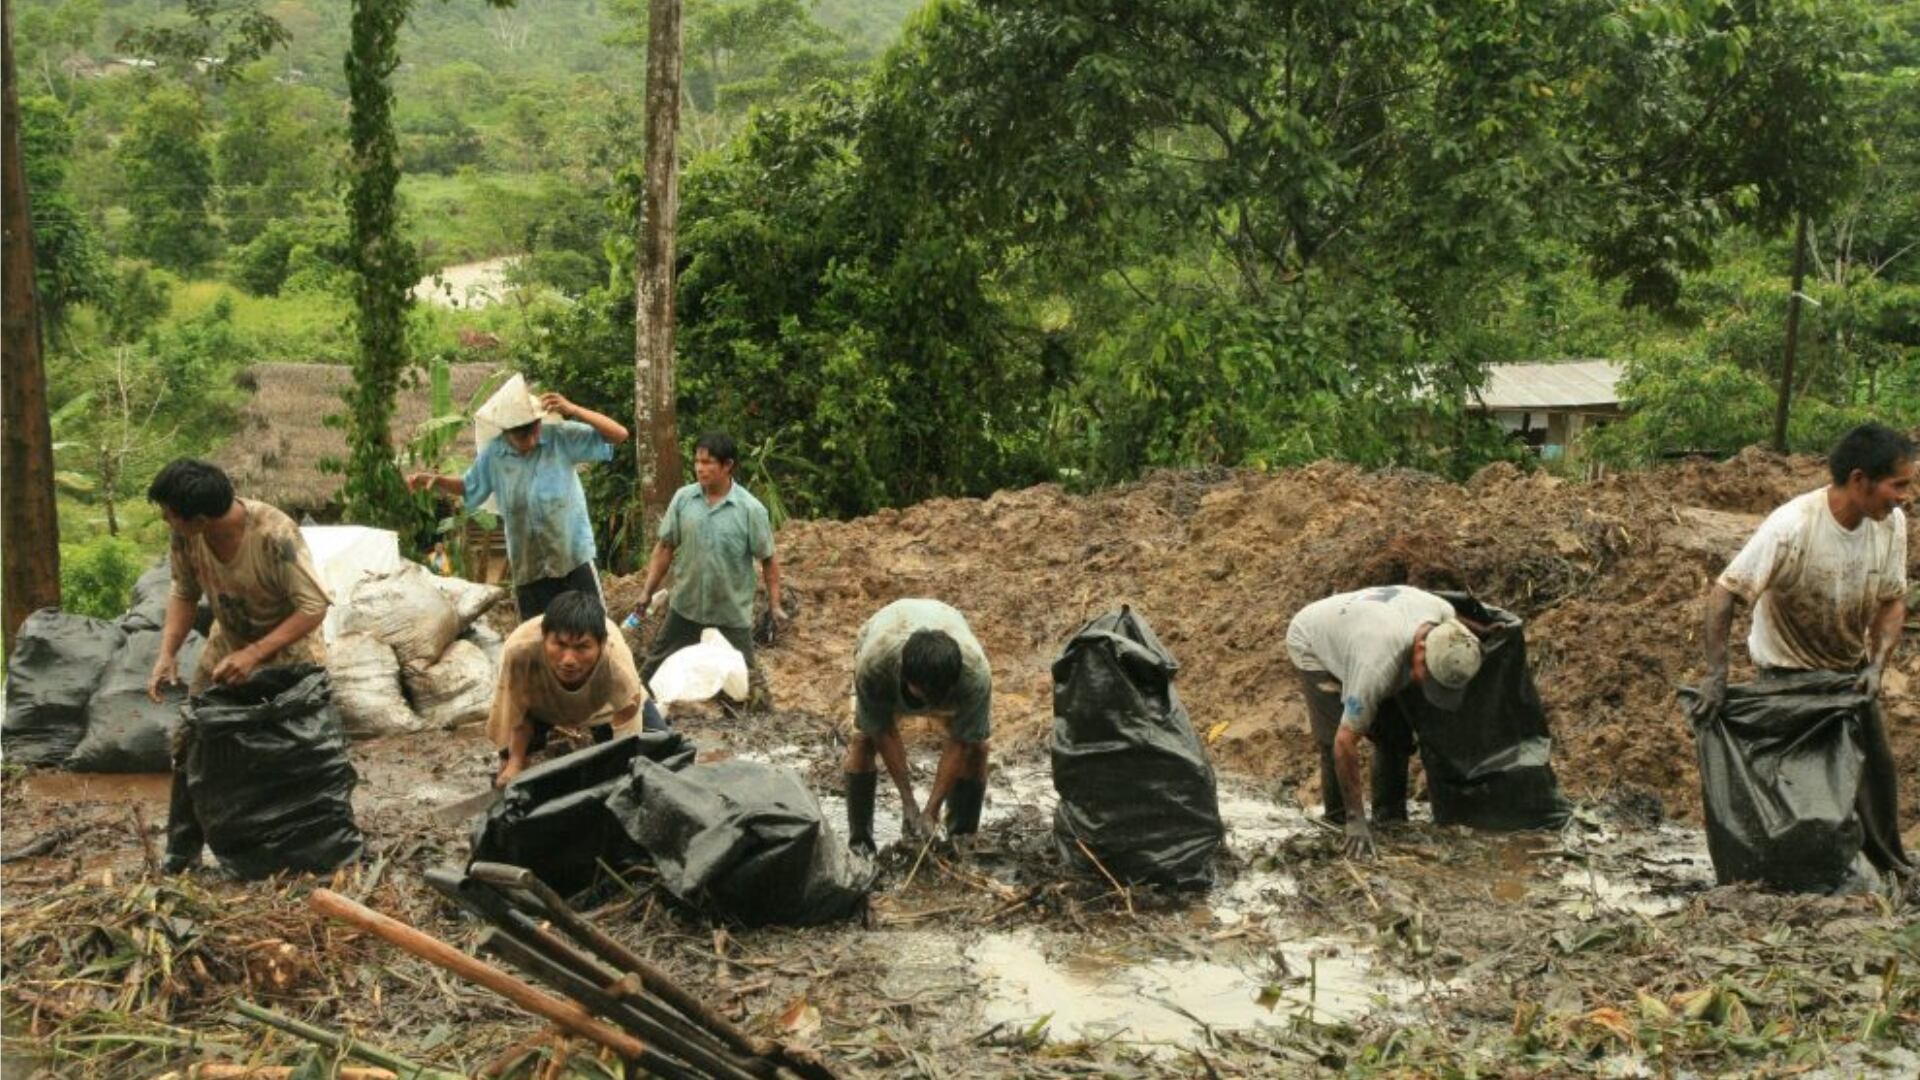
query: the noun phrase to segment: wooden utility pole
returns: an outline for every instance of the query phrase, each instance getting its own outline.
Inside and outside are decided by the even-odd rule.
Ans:
[[[60,603],[58,528],[54,491],[54,468],[45,371],[36,293],[30,211],[20,139],[16,73],[11,42],[12,0],[0,4],[0,182],[0,225],[4,231],[0,270],[0,352],[4,352],[4,377],[0,377],[0,549],[1,629],[9,655],[20,624],[35,610]]]
[[[1787,429],[1798,337],[1799,324],[1808,251],[1808,217],[1803,209],[1797,216],[1795,249],[1791,279],[1791,289],[1787,316],[1786,337],[1773,434],[1773,450],[1783,453],[1787,450]]]
[[[644,533],[641,549],[680,483],[681,465],[678,443],[674,369],[677,184],[677,136],[681,88],[681,0],[650,0],[646,89],[645,173],[636,272],[635,363],[636,454]]]

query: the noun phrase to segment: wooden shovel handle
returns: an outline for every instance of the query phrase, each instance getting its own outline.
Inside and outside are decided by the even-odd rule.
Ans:
[[[550,1021],[569,1032],[602,1045],[629,1060],[640,1059],[648,1049],[641,1040],[598,1020],[581,1005],[546,993],[481,960],[476,959],[431,936],[323,887],[310,896],[310,906],[324,915],[359,928],[429,962],[446,969],[475,984],[498,993],[534,1015]]]

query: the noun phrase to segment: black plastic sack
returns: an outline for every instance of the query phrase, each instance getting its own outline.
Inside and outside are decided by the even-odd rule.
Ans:
[[[632,839],[650,855],[664,886],[680,899],[726,919],[749,925],[815,925],[847,918],[860,910],[874,879],[873,870],[857,863],[827,821],[817,800],[792,770],[755,762],[733,761],[693,766],[677,772],[641,759],[635,763],[631,784],[613,796],[608,806],[625,823]]]
[[[141,574],[133,587],[129,609],[117,620],[121,629],[130,634],[141,631],[163,629],[171,588],[171,573],[170,564],[164,557],[159,563]],[[204,596],[197,610],[193,630],[203,635],[211,632],[212,610]],[[190,670],[183,663],[182,672]]]
[[[1561,828],[1571,815],[1571,806],[1561,792],[1550,761],[1552,744],[1545,713],[1528,665],[1522,620],[1509,612],[1482,604],[1463,594],[1439,593],[1465,618],[1494,628],[1482,642],[1483,664],[1466,689],[1460,710],[1450,712],[1433,706],[1415,685],[1394,700],[1416,734],[1435,822],[1496,831]]]
[[[679,733],[659,732],[631,735],[594,745],[526,769],[511,782],[476,826],[472,836],[472,861],[500,862],[527,868],[562,895],[573,895],[593,884],[602,862],[614,868],[630,863],[644,855],[617,814],[608,807],[610,797],[629,786],[635,761],[658,762],[658,766],[672,771],[692,765],[696,749]]]
[[[186,696],[183,687],[162,688],[163,700],[157,703],[149,699],[146,687],[159,651],[161,633],[155,629],[128,633],[124,645],[106,671],[88,702],[86,736],[65,762],[66,769],[82,772],[125,773],[167,772],[171,770],[171,740]],[[191,631],[176,657],[183,680],[190,678],[206,640]]]
[[[1068,863],[1093,871],[1079,845],[1084,842],[1110,874],[1124,881],[1202,887],[1212,884],[1211,856],[1224,837],[1215,777],[1203,746],[1171,682],[1179,666],[1141,618],[1126,608],[1092,620],[1074,634],[1052,666],[1055,723],[1052,747],[1053,782],[1059,796],[1054,819],[1055,846]]]
[[[123,632],[112,623],[48,608],[34,612],[20,626],[7,667],[6,716],[0,727],[0,753],[10,765],[62,766],[86,734],[88,701],[125,641]]]
[[[1810,672],[1770,677],[1754,683],[1730,685],[1720,714],[1693,726],[1710,852],[1718,883],[1759,882],[1775,890],[1832,893],[1850,888],[1864,836],[1856,802],[1866,750],[1861,728],[1869,700],[1853,688],[1855,676],[1842,673]],[[1683,703],[1693,700],[1694,690],[1681,691]]]
[[[330,703],[330,684],[326,670],[313,664],[262,668],[241,685],[215,687],[189,700],[183,715],[189,737],[183,767],[193,808],[212,852],[228,870],[243,878],[258,878],[282,871],[326,872],[358,856],[364,839],[353,818],[351,796],[359,778],[349,758],[344,730]]]

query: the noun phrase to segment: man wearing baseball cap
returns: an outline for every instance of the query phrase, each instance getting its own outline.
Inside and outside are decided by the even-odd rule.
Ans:
[[[1447,600],[1410,586],[1385,586],[1331,596],[1304,607],[1292,619],[1285,642],[1289,658],[1300,673],[1313,733],[1320,750],[1324,807],[1327,821],[1345,825],[1347,854],[1370,858],[1375,846],[1362,792],[1358,740],[1373,740],[1379,758],[1371,774],[1375,824],[1404,819],[1409,764],[1414,744],[1413,731],[1398,709],[1381,707],[1411,685],[1417,685],[1430,703],[1449,712],[1459,709],[1467,685],[1481,666],[1482,654],[1476,629],[1461,619]]]

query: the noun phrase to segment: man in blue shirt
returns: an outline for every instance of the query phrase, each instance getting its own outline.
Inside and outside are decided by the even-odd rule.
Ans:
[[[575,466],[612,459],[614,447],[629,438],[628,428],[553,391],[533,398],[517,374],[476,413],[476,421],[501,429],[499,435],[486,440],[463,477],[416,473],[407,477],[410,490],[428,489],[462,496],[470,513],[493,498],[505,532],[517,608],[523,621],[543,614],[548,603],[560,593],[577,590],[602,595],[594,565],[596,549],[584,493]]]
[[[694,455],[696,482],[678,489],[659,525],[658,542],[647,567],[642,597],[635,610],[640,611],[672,572],[668,619],[653,636],[640,674],[647,684],[670,654],[698,642],[704,628],[716,628],[747,662],[751,679],[750,707],[764,710],[772,706],[764,675],[755,661],[751,627],[756,584],[753,564],[760,563],[766,583],[771,620],[781,618],[781,578],[769,516],[762,503],[734,480],[738,446],[731,436],[713,431],[699,438]]]

